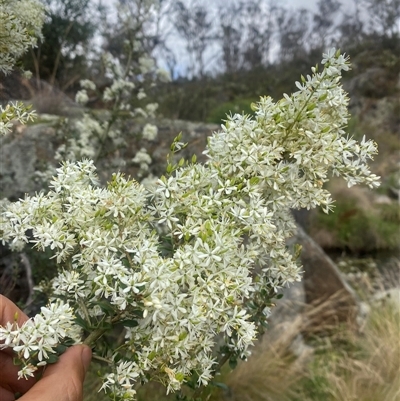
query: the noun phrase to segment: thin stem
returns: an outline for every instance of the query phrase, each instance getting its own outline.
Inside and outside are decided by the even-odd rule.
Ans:
[[[111,365],[113,362],[110,360],[99,356],[94,354],[92,357],[92,358],[101,362],[104,362],[108,364],[109,365]]]
[[[87,322],[88,323],[90,324],[91,320],[89,314],[89,313],[85,304],[82,298],[79,298],[78,301],[78,303],[80,307],[81,308]]]
[[[120,105],[122,101],[120,95],[118,94],[115,100],[111,114],[110,118],[107,122],[106,130],[99,136],[99,146],[93,161],[97,162],[103,154],[104,146],[106,140],[113,125],[117,119],[120,109]],[[130,47],[126,68],[122,79],[126,79],[128,76],[131,68],[133,51]]]
[[[108,329],[104,328],[98,328],[89,334],[83,342],[83,344],[90,346],[91,346],[100,338],[106,333]]]
[[[91,332],[86,338],[83,342],[83,344],[91,346],[109,330],[108,328],[104,328],[100,327]],[[120,320],[121,316],[121,314],[119,313],[111,319],[111,325],[115,324]]]
[[[286,140],[291,130],[294,126],[299,120],[301,115],[308,104],[312,96],[320,86],[321,82],[322,82],[323,76],[321,76],[321,80],[319,80],[317,85],[313,88],[310,91],[310,93],[303,105],[301,109],[298,112],[292,124],[287,128],[285,138],[284,136],[284,140]]]

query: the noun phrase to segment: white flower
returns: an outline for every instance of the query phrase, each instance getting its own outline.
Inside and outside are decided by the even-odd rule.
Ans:
[[[139,58],[139,62],[140,68],[142,73],[145,74],[152,71],[151,70],[154,68],[155,63],[153,59],[149,57],[141,57]]]
[[[138,93],[137,95],[137,99],[140,100],[141,100],[147,97],[147,96],[143,89],[141,88]]]
[[[157,69],[156,73],[161,82],[169,82],[171,81],[171,77],[169,73],[169,72],[164,69],[158,68],[160,69]]]
[[[146,124],[143,129],[142,134],[143,138],[149,141],[153,141],[157,136],[158,132],[158,130],[157,126],[150,124]],[[151,163],[151,158],[150,161]]]
[[[149,169],[149,165],[150,165],[152,160],[150,156],[145,148],[141,148],[136,154],[134,158],[132,160],[133,163],[141,165],[140,166],[139,176]]]
[[[88,102],[89,98],[86,90],[84,89],[77,92],[76,95],[75,99],[76,103],[83,105],[84,105]]]
[[[30,377],[34,377],[34,372],[38,369],[37,367],[30,364],[24,366],[23,367],[18,373],[18,379],[24,378],[27,379]]]
[[[94,82],[90,80],[86,79],[80,81],[80,85],[83,89],[92,90],[96,90],[96,86]]]

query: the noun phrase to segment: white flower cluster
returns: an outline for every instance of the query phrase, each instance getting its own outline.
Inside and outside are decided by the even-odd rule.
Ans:
[[[101,92],[91,80],[80,80],[81,89],[75,96],[76,102],[85,106],[89,100],[89,94],[94,93],[107,103],[110,112],[100,115],[94,112],[87,111],[82,118],[72,124],[64,124],[61,129],[64,137],[68,138],[67,143],[62,144],[57,153],[64,155],[64,160],[79,160],[85,156],[96,161],[107,153],[112,153],[112,149],[118,149],[126,144],[125,140],[121,133],[125,131],[124,119],[137,117],[154,118],[158,107],[158,103],[149,103],[132,110],[132,101],[136,106],[135,97],[141,101],[147,97],[144,86],[152,84],[155,78],[151,73],[155,70],[154,61],[146,55],[141,42],[126,40],[125,47],[126,57],[123,61],[116,59],[109,53],[103,54],[103,61],[107,77],[112,77],[112,83]],[[142,138],[151,142],[156,138],[158,131],[157,127],[151,124],[145,124],[142,133]],[[142,152],[133,160],[142,165],[140,172],[148,174],[148,165],[151,160],[147,154],[148,162],[145,166]],[[144,13],[141,18],[149,18]],[[118,7],[119,11],[126,8]],[[146,7],[151,7],[149,2]],[[136,133],[139,138],[140,133]]]
[[[210,138],[205,152],[210,159],[204,165],[184,162],[168,168],[169,175],[161,177],[153,189],[147,190],[136,182],[116,173],[106,188],[98,187],[93,162],[65,162],[51,183],[52,189],[47,195],[41,194],[8,205],[2,216],[1,239],[14,245],[32,242],[39,249],[51,249],[63,269],[53,281],[54,294],[68,301],[77,316],[77,325],[92,331],[86,341],[96,338],[117,323],[125,327],[125,339],[116,351],[109,351],[111,373],[106,376],[102,388],[121,399],[135,399],[135,381],[158,380],[167,386],[168,391],[179,389],[184,382],[194,379],[198,385],[206,385],[212,378],[216,365],[215,354],[216,336],[222,335],[225,342],[223,353],[245,359],[264,316],[268,315],[272,299],[279,288],[300,280],[302,271],[284,244],[295,228],[290,212],[291,208],[309,208],[321,205],[328,211],[331,204],[330,193],[322,187],[331,173],[343,175],[350,184],[363,182],[372,187],[378,185],[378,178],[370,172],[366,162],[376,151],[376,144],[364,140],[360,143],[345,137],[344,128],[347,122],[347,97],[340,85],[340,72],[349,68],[348,60],[334,51],[324,55],[324,70],[319,73],[315,67],[312,74],[297,84],[300,90],[276,103],[266,97],[254,105],[255,117],[235,114]],[[171,149],[179,149],[182,145],[177,138]],[[49,330],[54,337],[58,336],[56,326]],[[38,349],[27,350],[28,357]]]
[[[146,56],[144,56],[139,58],[139,64],[141,72],[144,74],[151,72],[152,72],[155,66],[155,63],[153,58]]]
[[[75,317],[72,310],[67,304],[56,301],[48,306],[41,308],[41,313],[30,319],[20,326],[15,322],[8,322],[5,327],[0,326],[0,349],[12,348],[22,365],[18,373],[18,377],[27,379],[29,376],[33,376],[38,367],[56,361],[60,343],[69,338],[71,345],[80,342],[81,338],[81,330],[74,322]]]
[[[12,69],[16,61],[31,47],[36,46],[38,37],[41,37],[41,30],[44,19],[44,6],[37,0],[0,0],[0,73],[8,74]],[[5,135],[10,132],[13,125],[11,120],[16,120],[23,124],[32,119],[36,116],[34,112],[30,111],[30,106],[25,106],[21,101],[13,104],[9,104],[4,108],[0,105],[0,136]]]
[[[116,99],[121,97],[125,98],[131,96],[132,91],[135,87],[134,83],[127,80],[121,79],[116,79],[111,86],[106,88],[103,94],[103,100],[107,102],[112,101]]]
[[[79,91],[76,93],[75,99],[75,102],[79,104],[84,106],[89,101],[89,97],[87,93],[86,89],[83,89]]]
[[[156,73],[161,82],[169,82],[171,81],[171,77],[169,72],[164,69],[158,68],[160,69],[157,69]]]
[[[152,227],[163,223],[172,228],[164,213],[159,213],[157,204],[147,208],[146,190],[134,181],[127,181],[117,173],[106,189],[96,187],[93,162],[88,162],[65,163],[52,183],[52,191],[11,204],[3,215],[3,241],[33,242],[38,249],[51,248],[58,262],[71,268],[60,273],[53,283],[55,294],[70,299],[69,303],[75,306],[77,315],[83,317],[87,315],[97,322],[98,308],[106,301],[115,311],[112,320],[126,325],[125,359],[116,365],[118,381],[112,375],[108,376],[102,388],[110,388],[121,396],[132,393],[134,377],[146,378],[146,371],[157,372],[156,376],[171,389],[177,389],[193,372],[198,371],[199,383],[206,384],[210,379],[214,362],[212,355],[215,334],[223,332],[234,339],[234,346],[243,353],[255,337],[255,327],[243,306],[244,299],[252,292],[251,264],[237,234],[233,237],[229,226],[224,227],[221,222],[206,221],[203,234],[176,244],[176,251],[165,257],[160,250],[161,242]],[[32,229],[32,240],[25,233]],[[137,327],[132,328],[131,321],[137,322]]]
[[[158,134],[158,130],[157,126],[148,123],[148,124],[145,125],[143,129],[142,134],[143,139],[145,139],[149,141],[151,141],[155,140]]]
[[[80,81],[80,85],[83,89],[95,91],[96,90],[96,86],[94,82],[90,80],[86,79]]]
[[[31,106],[27,106],[20,102],[13,103],[7,104],[4,109],[0,104],[0,136],[3,136],[11,132],[13,124],[12,121],[15,120],[22,124],[25,124],[29,121],[33,121],[37,116],[35,111],[30,111]]]
[[[139,164],[140,168],[139,172],[138,173],[138,177],[142,177],[145,172],[147,172],[152,161],[151,157],[147,152],[146,148],[141,148],[136,154],[134,158],[132,159],[132,163]]]
[[[10,72],[18,59],[27,51],[29,47],[35,47],[38,39],[41,35],[41,31],[44,20],[44,6],[39,0],[0,0],[0,71],[6,74]]]

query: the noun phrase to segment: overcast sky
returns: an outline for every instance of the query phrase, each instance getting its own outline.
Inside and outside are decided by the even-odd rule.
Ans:
[[[287,0],[282,2],[284,4],[285,4],[290,7],[297,8],[307,8],[311,10],[315,9],[316,7],[317,0]]]
[[[186,76],[188,72],[188,67],[190,64],[189,57],[185,49],[185,41],[176,32],[173,26],[169,20],[167,29],[170,33],[167,38],[166,44],[174,53],[177,60],[177,64],[175,67],[175,76],[180,75]],[[311,13],[317,10],[317,4],[319,0],[271,0],[272,3],[292,10],[304,8],[309,10]],[[194,3],[201,5],[208,9],[212,15],[212,10],[218,10],[219,7],[229,7],[229,4],[235,3],[241,0],[181,0],[184,4],[190,8],[190,5]],[[214,59],[219,50],[215,47],[211,46],[206,53],[205,60],[207,65],[206,70],[211,71],[218,71],[218,61]],[[168,69],[165,61],[161,55],[156,52],[154,54],[160,67]],[[342,4],[342,10],[348,8],[352,7],[353,0],[340,0]],[[271,55],[274,56],[273,54],[276,49],[272,48]],[[116,0],[107,0],[111,2]]]
[[[187,70],[188,65],[190,64],[188,56],[185,49],[185,44],[182,38],[173,34],[166,43],[173,50],[176,55],[178,60],[178,64],[174,75],[186,75],[188,71]],[[288,9],[296,9],[305,8],[311,11],[316,11],[318,0],[271,0],[275,3]],[[181,0],[184,4],[188,6],[194,2],[215,10],[220,6],[224,6],[236,0]],[[218,70],[217,64],[214,60],[214,54],[219,51],[217,49],[208,48],[205,58],[207,66],[206,70]],[[159,65],[165,69],[166,66],[162,58],[160,58],[155,55],[158,60]],[[341,0],[344,3],[353,1],[351,0]]]

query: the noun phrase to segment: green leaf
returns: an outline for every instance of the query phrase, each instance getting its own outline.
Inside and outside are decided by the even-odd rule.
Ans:
[[[179,338],[179,341],[181,341],[185,339],[188,335],[188,334],[187,332],[184,332],[180,333],[180,334],[178,338]]]
[[[81,317],[77,313],[74,320],[76,324],[77,324],[84,329],[84,330],[89,331],[90,327],[89,326],[89,322],[88,322]]]
[[[13,364],[17,366],[23,365],[22,364],[22,362],[19,358],[15,357],[13,359]]]
[[[135,320],[129,319],[128,320],[124,320],[120,322],[124,327],[136,327],[140,324]]]
[[[152,351],[148,356],[148,359],[151,361],[155,358],[157,354],[156,351]]]
[[[222,389],[226,391],[229,391],[229,387],[224,383],[220,382],[211,382],[210,384],[214,386]]]
[[[327,98],[328,94],[326,91],[325,93],[321,95],[318,99],[319,101],[323,101]]]
[[[68,348],[67,346],[63,344],[58,344],[60,345],[57,345],[54,349],[58,355],[60,355],[64,353]]]
[[[49,364],[53,364],[57,362],[59,358],[58,356],[54,354],[50,354],[48,358],[47,360],[46,358],[46,362]]]
[[[238,363],[236,358],[230,358],[229,361],[229,365],[231,369],[235,369],[237,365],[237,363]]]
[[[107,311],[109,315],[113,315],[114,313],[114,308],[109,302],[105,301],[98,301],[94,303],[99,306],[103,311],[103,312],[107,313]]]

